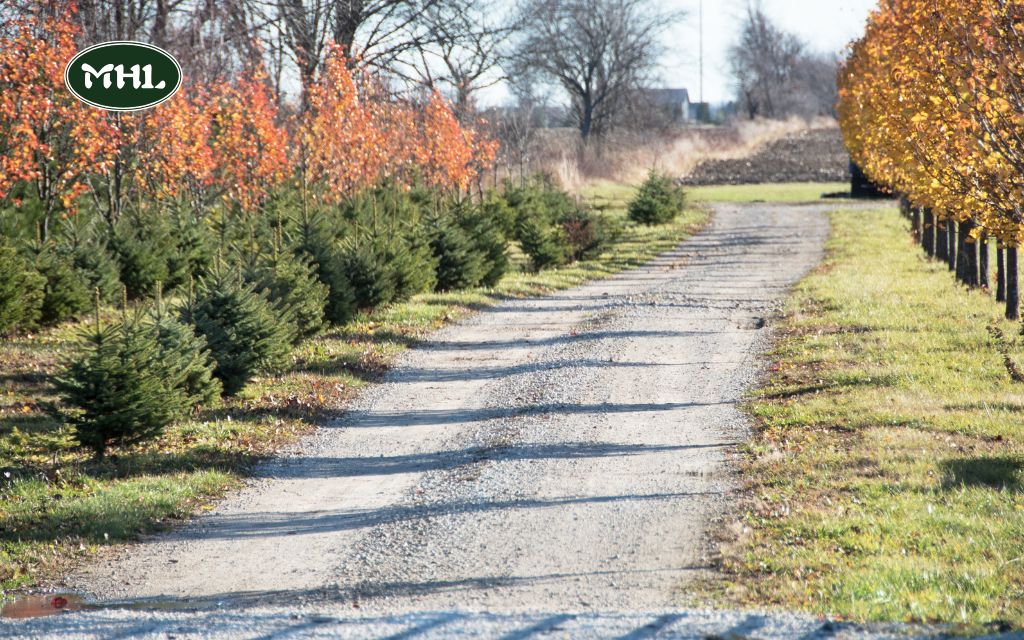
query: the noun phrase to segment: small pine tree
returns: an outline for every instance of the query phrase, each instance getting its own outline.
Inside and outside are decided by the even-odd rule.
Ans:
[[[514,234],[516,219],[516,212],[506,199],[495,193],[489,192],[486,197],[480,205],[480,212],[481,216],[502,233],[505,238],[510,237]]]
[[[483,256],[462,228],[453,221],[445,219],[436,221],[434,236],[431,241],[431,246],[438,261],[436,290],[445,291],[461,289],[476,286],[485,274]]]
[[[437,260],[433,254],[429,239],[421,228],[417,227],[405,237],[395,235],[390,238],[381,238],[384,250],[384,256],[393,273],[395,284],[395,300],[406,300],[415,295],[433,290],[436,284]]]
[[[51,243],[44,245],[33,245],[33,263],[38,273],[45,279],[44,292],[40,321],[46,325],[54,325],[80,317],[89,311],[91,298],[88,279],[82,272],[76,269],[69,256],[59,253]]]
[[[294,340],[296,344],[302,340],[315,336],[322,330],[325,320],[324,316],[329,294],[329,288],[318,280],[315,271],[307,258],[275,249],[272,254],[260,256],[256,263],[247,270],[245,275],[246,279],[254,285],[257,291],[262,291],[276,307],[292,317],[294,322]]]
[[[0,336],[8,334],[16,330],[33,328],[41,317],[46,279],[34,270],[31,266],[4,237],[0,235]]]
[[[187,285],[190,280],[201,277],[211,269],[214,261],[216,244],[211,231],[197,220],[181,205],[171,211],[169,222],[173,239],[173,250],[167,257],[167,265],[168,279],[165,288],[169,290]]]
[[[168,377],[175,380],[179,379],[189,407],[212,406],[218,402],[222,392],[222,385],[218,379],[214,377],[214,363],[206,346],[205,338],[196,335],[192,326],[185,324],[165,311],[160,288],[158,284],[156,299],[151,315],[150,327],[160,348],[162,363],[169,369]]]
[[[297,234],[290,246],[293,253],[301,260],[308,259],[319,281],[327,287],[328,292],[324,313],[325,320],[335,326],[345,325],[356,313],[356,299],[354,289],[346,271],[345,257],[336,240],[323,224],[314,219],[301,223]]]
[[[61,234],[56,246],[56,251],[70,261],[74,269],[78,271],[90,291],[100,290],[101,300],[114,304],[119,298],[122,287],[120,280],[120,268],[96,224],[83,223],[70,218],[67,224],[62,225]]]
[[[127,216],[120,221],[113,234],[112,247],[121,267],[121,281],[127,289],[128,295],[131,299],[140,299],[153,293],[157,282],[168,282],[170,274],[169,265],[170,257],[175,254],[175,241],[165,221],[153,215],[140,215],[136,214]]]
[[[154,332],[136,317],[129,317],[126,313],[121,321],[104,328],[99,325],[98,314],[96,326],[84,334],[80,352],[55,379],[55,384],[65,404],[72,408],[65,413],[67,421],[75,427],[77,442],[93,451],[97,458],[102,458],[110,445],[126,446],[156,437],[187,410],[189,402],[183,386],[184,371],[165,366],[164,356]]]
[[[507,271],[509,266],[509,260],[507,251],[508,243],[505,228],[512,225],[511,211],[507,206],[487,205],[474,206],[463,202],[458,211],[458,224],[463,229],[481,257],[482,271],[478,284],[488,287],[496,285]]]
[[[217,266],[211,275],[201,280],[194,293],[181,310],[181,319],[194,327],[196,334],[204,337],[215,364],[214,376],[221,381],[225,395],[236,395],[258,373],[279,371],[286,363],[293,339],[293,321],[251,285],[246,283],[237,275],[231,275],[221,266]]]
[[[389,267],[387,251],[382,240],[364,236],[357,240],[353,237],[341,245],[345,269],[354,292],[356,305],[361,309],[370,309],[386,305],[395,299],[397,282],[395,272]]]
[[[517,226],[517,238],[524,253],[529,256],[533,270],[537,271],[566,263],[568,259],[570,250],[562,228],[546,225],[541,217],[521,216]]]
[[[685,195],[683,189],[674,182],[670,177],[659,174],[652,170],[645,181],[641,186],[635,198],[629,203],[628,210],[629,218],[638,223],[648,225],[664,224],[672,221],[682,212],[685,205]]]

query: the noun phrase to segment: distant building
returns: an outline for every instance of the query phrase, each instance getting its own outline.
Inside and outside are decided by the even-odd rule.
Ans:
[[[662,112],[663,116],[672,124],[682,125],[697,123],[707,123],[711,121],[711,112],[709,103],[691,102],[688,90],[684,88],[658,88],[645,90],[646,97],[652,106]]]

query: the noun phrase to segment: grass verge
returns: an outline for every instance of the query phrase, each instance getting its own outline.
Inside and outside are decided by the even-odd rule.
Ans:
[[[210,502],[238,483],[252,464],[324,422],[338,416],[355,392],[378,377],[398,355],[432,330],[511,296],[533,296],[572,286],[642,264],[694,233],[707,219],[707,212],[693,207],[672,224],[656,227],[627,226],[624,235],[601,257],[537,274],[511,272],[494,289],[423,295],[359,318],[345,327],[304,343],[295,351],[291,370],[283,376],[258,380],[222,406],[201,412],[190,422],[173,427],[156,443],[114,452],[100,465],[72,445],[72,433],[55,419],[50,409],[57,400],[48,379],[69,351],[78,329],[72,325],[0,343],[0,592],[44,583],[107,545],[129,541],[209,507]],[[591,196],[606,213],[624,218],[629,189]]]
[[[849,183],[776,183],[774,184],[746,185],[722,185],[687,187],[687,194],[693,201],[713,203],[717,202],[752,203],[760,202],[773,203],[794,203],[815,202],[821,200],[824,195],[836,193],[848,193],[850,189]]]
[[[696,186],[688,186],[684,188],[688,201],[695,203],[808,203],[821,201],[826,194],[848,193],[850,188],[849,183],[775,183],[769,184]],[[588,185],[583,194],[588,200],[599,208],[606,206],[615,207],[626,202],[636,194],[636,186],[605,180],[597,180]]]
[[[894,209],[833,212],[827,262],[798,285],[790,298],[768,379],[749,405],[759,429],[745,452],[742,471],[748,486],[748,503],[722,554],[727,579],[721,595],[724,603],[792,608],[864,621],[899,620],[963,624],[974,630],[986,625],[1022,627],[1024,615],[1024,385],[1012,381],[988,327],[994,324],[1013,337],[1021,327],[1001,319],[1001,307],[987,294],[958,287],[944,265],[926,260],[910,240],[906,224]],[[1007,348],[1022,362],[1024,353],[1018,337]]]

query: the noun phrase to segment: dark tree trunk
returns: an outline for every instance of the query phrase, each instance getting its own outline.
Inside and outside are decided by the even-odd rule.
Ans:
[[[978,242],[971,237],[970,233],[976,226],[973,220],[964,225],[968,227],[968,233],[965,239],[965,245],[967,256],[967,261],[966,272],[967,278],[966,283],[969,287],[974,288],[978,287],[980,282],[979,271],[979,265]]]
[[[989,270],[989,249],[987,240],[987,236],[983,234],[977,242],[978,248],[978,274],[979,276],[978,285],[987,289],[990,287]]]
[[[930,209],[923,209],[922,213],[923,217],[922,230],[921,238],[923,247],[926,254],[930,257],[935,256],[935,222],[934,217]]]
[[[1003,246],[997,246],[996,254],[997,258],[996,285],[996,302],[1006,302],[1006,281],[1005,274],[1004,251]]]
[[[943,262],[948,262],[948,235],[947,228],[950,223],[947,221],[940,221],[935,217],[935,255],[937,259]]]
[[[970,260],[968,256],[968,234],[970,230],[970,223],[966,221],[958,223],[958,237],[956,253],[957,254],[956,267],[955,271],[957,280],[964,284],[970,284],[969,271]]]
[[[951,219],[947,221],[947,253],[948,267],[950,271],[954,271],[956,268],[957,255],[956,248],[956,240],[957,236],[956,229],[956,222]]]
[[[921,210],[917,207],[908,207],[910,211],[911,228],[913,236],[915,240],[919,240],[923,237],[921,219]]]
[[[1020,317],[1019,310],[1018,267],[1017,262],[1017,247],[1008,247],[1005,252],[1006,256],[1006,318],[1010,320],[1019,320]]]

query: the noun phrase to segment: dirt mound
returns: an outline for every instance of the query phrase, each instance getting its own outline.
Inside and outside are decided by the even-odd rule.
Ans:
[[[850,179],[848,154],[845,148],[838,127],[807,130],[767,144],[748,157],[739,159],[710,160],[702,162],[688,175],[681,179],[684,185],[695,185],[748,184],[794,182],[844,182]]]

